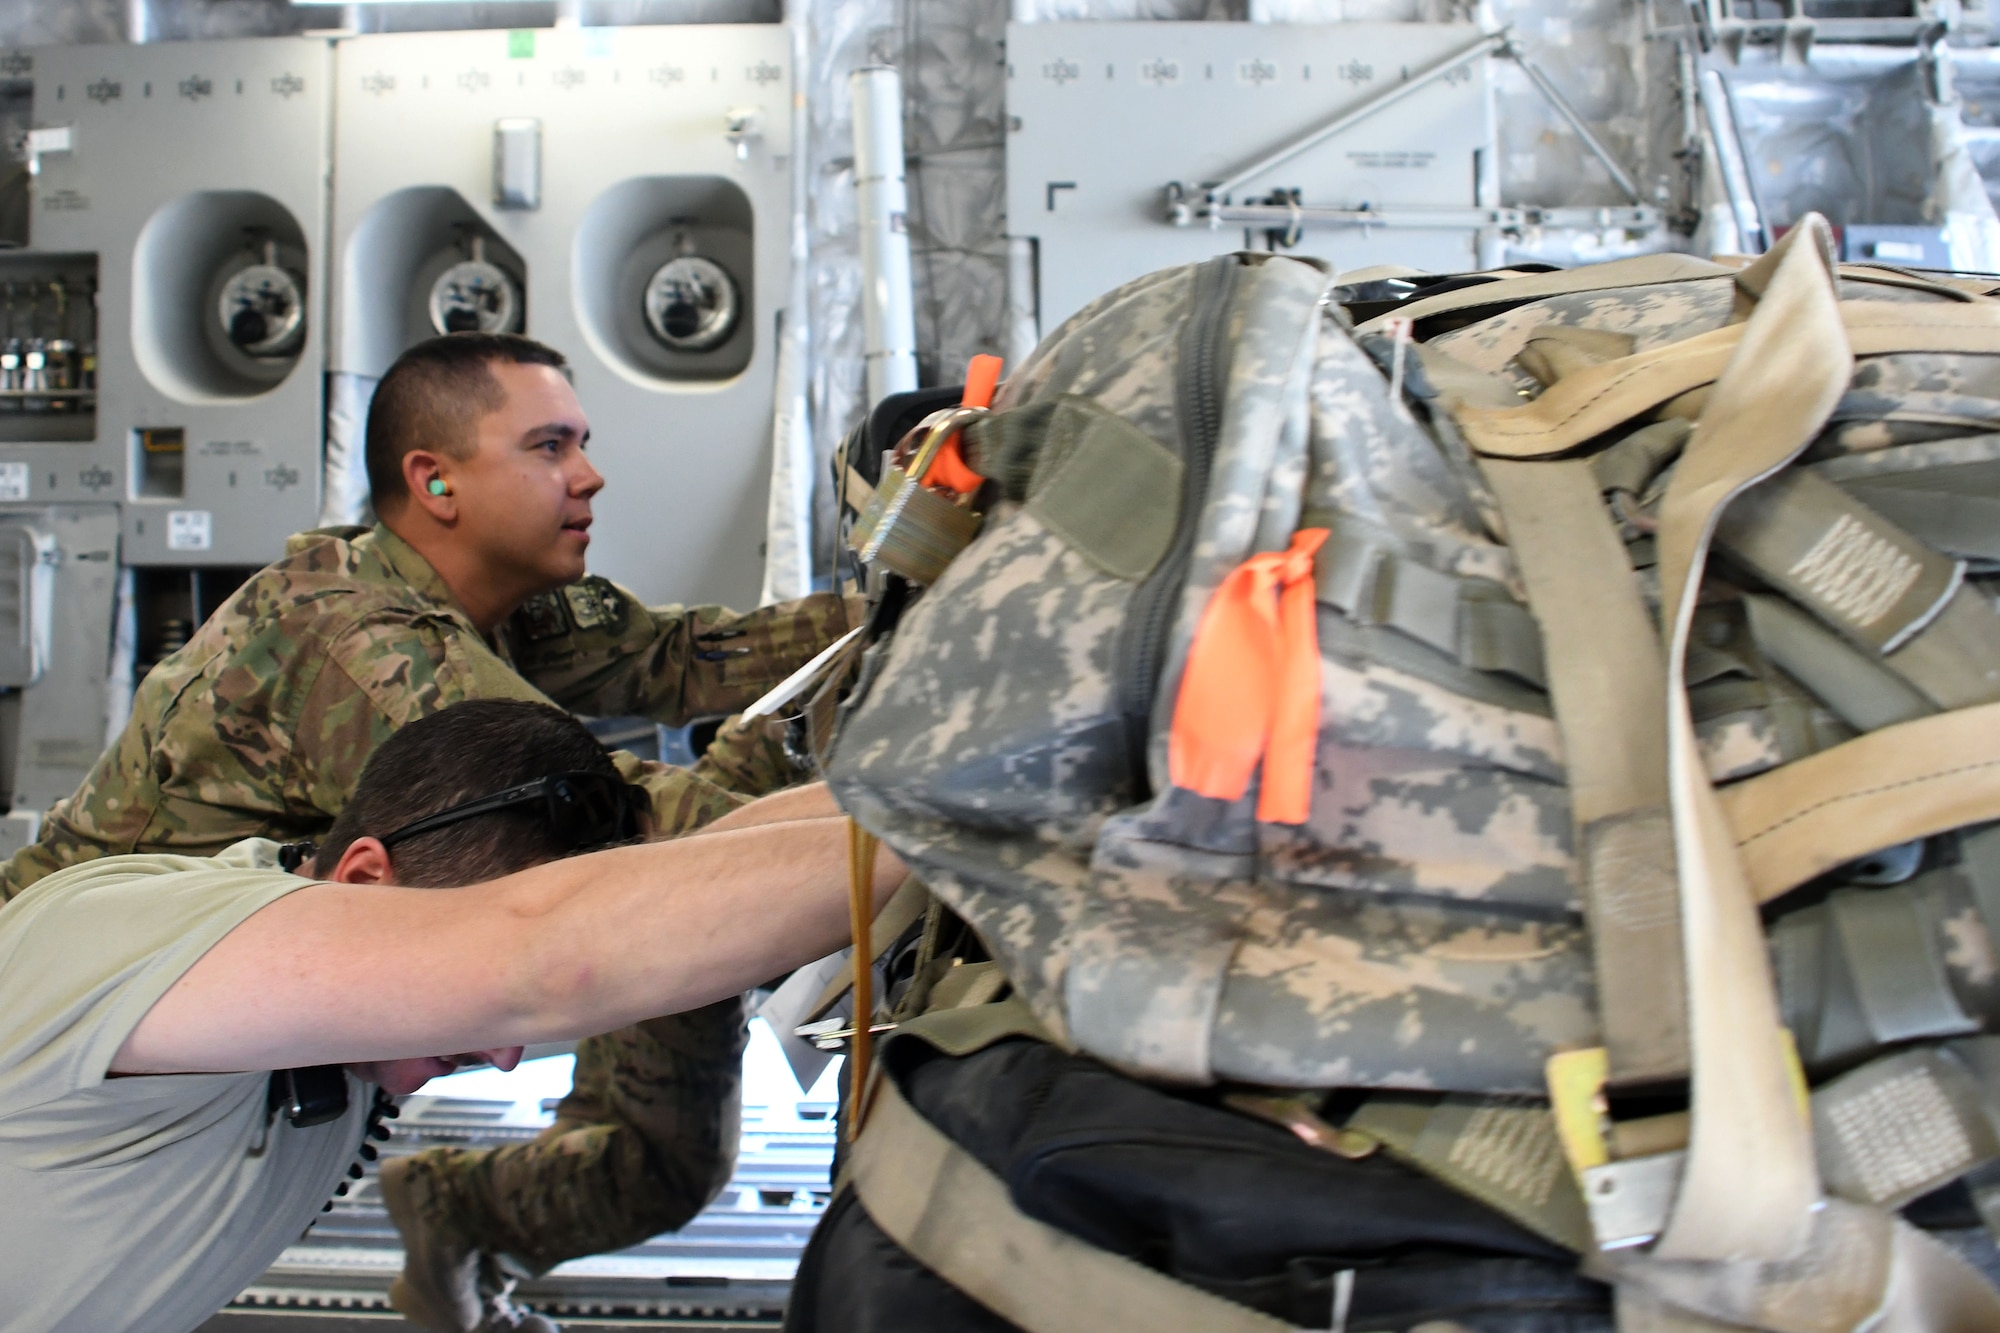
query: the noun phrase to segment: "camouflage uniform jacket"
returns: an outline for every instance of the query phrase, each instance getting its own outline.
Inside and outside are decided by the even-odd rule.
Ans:
[[[293,537],[283,558],[254,575],[180,650],[153,668],[139,688],[127,727],[74,794],[49,811],[39,839],[0,870],[0,895],[10,898],[49,872],[99,855],[166,851],[208,856],[250,835],[292,839],[318,836],[331,824],[375,747],[402,724],[466,698],[534,698],[595,716],[643,714],[671,724],[742,708],[794,670],[847,626],[842,601],[825,594],[740,615],[715,606],[649,609],[610,581],[594,577],[530,600],[490,639],[481,635],[435,570],[403,540],[379,527],[318,530]],[[739,730],[692,771],[614,754],[621,770],[652,792],[656,829],[685,832],[741,802],[736,793],[772,767],[753,752],[768,736]]]

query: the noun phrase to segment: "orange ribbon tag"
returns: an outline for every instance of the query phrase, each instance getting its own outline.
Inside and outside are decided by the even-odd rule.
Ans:
[[[1215,591],[1198,624],[1181,682],[1169,740],[1169,771],[1173,784],[1204,796],[1224,800],[1240,799],[1261,759],[1264,769],[1256,817],[1266,823],[1303,824],[1309,816],[1319,723],[1320,666],[1313,573],[1314,555],[1329,534],[1322,528],[1296,531],[1288,550],[1254,555],[1231,572]]]
[[[930,468],[922,479],[925,485],[946,487],[962,495],[972,494],[987,480],[964,462],[958,433],[954,433],[941,447]],[[1002,358],[987,353],[973,356],[969,365],[961,406],[989,408],[996,391],[1003,365]]]

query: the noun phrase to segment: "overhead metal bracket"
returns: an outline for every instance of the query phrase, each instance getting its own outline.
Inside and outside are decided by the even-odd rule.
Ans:
[[[1541,68],[1525,54],[1509,26],[1487,35],[1235,171],[1220,181],[1198,184],[1171,182],[1165,188],[1165,220],[1173,225],[1244,223],[1284,226],[1289,233],[1302,226],[1523,228],[1537,226],[1619,227],[1651,231],[1662,224],[1658,210],[1647,206],[1639,187]],[[1470,209],[1333,209],[1305,207],[1301,202],[1232,204],[1229,197],[1250,181],[1299,156],[1489,54],[1511,59],[1605,169],[1633,207],[1629,209],[1474,208]],[[1555,221],[1570,214],[1597,216],[1621,215],[1625,220],[1606,223]]]

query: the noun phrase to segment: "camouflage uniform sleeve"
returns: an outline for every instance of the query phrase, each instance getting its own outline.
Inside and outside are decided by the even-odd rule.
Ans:
[[[518,699],[553,702],[516,672],[475,635],[451,621],[427,616],[363,622],[336,639],[302,716],[294,752],[307,799],[331,818],[344,804],[371,752],[398,727],[464,699]],[[655,829],[660,834],[688,832],[742,804],[746,798],[725,790],[709,777],[615,752],[612,757],[622,773],[651,794]]]
[[[751,797],[732,792],[692,770],[639,759],[625,751],[613,751],[610,756],[623,777],[646,790],[652,799],[652,838],[668,838],[692,832],[748,802]]]
[[[475,636],[442,617],[399,614],[362,620],[328,644],[326,667],[320,672],[302,710],[293,747],[295,778],[303,800],[332,818],[343,808],[369,756],[398,727],[467,698],[514,698],[549,702]]]
[[[562,706],[598,716],[642,715],[670,725],[735,711],[749,705],[860,620],[859,602],[823,593],[741,614],[716,606],[647,608],[623,588],[594,575],[568,587],[532,599],[508,621],[507,632],[521,674]]]
[[[762,796],[811,779],[813,773],[797,764],[786,745],[787,721],[781,717],[762,717],[746,724],[740,715],[728,718],[719,729],[715,739],[691,770],[697,775],[731,791],[752,797]]]

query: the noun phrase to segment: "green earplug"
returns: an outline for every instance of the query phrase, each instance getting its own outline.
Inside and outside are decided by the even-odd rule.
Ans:
[[[429,493],[435,496],[442,496],[448,493],[448,484],[441,478],[434,478],[429,481],[428,486]]]

